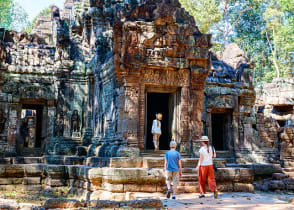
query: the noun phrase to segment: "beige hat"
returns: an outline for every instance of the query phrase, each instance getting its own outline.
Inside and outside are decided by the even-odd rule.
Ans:
[[[208,136],[203,136],[198,140],[196,141],[200,142],[204,141],[208,142],[209,140]]]

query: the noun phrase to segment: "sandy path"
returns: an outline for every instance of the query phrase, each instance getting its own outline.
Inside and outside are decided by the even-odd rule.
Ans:
[[[248,209],[252,210],[259,209],[269,209],[274,210],[279,209],[294,209],[294,204],[289,203],[289,199],[294,196],[294,195],[285,194],[281,194],[267,193],[258,192],[254,194],[248,193],[220,193],[218,199],[214,199],[212,194],[207,194],[206,198],[199,199],[197,194],[182,194],[177,196],[177,200],[170,200],[164,199],[163,202],[165,208],[178,210],[183,209],[218,209],[222,210],[227,209]]]

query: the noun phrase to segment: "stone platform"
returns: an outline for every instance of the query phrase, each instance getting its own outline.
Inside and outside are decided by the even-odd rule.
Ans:
[[[135,200],[134,193],[140,192],[153,194],[154,193],[166,193],[165,174],[163,169],[164,163],[164,157],[139,157],[135,159],[129,158],[112,158],[90,157],[60,156],[45,156],[43,157],[28,157],[2,158],[0,168],[0,190],[7,191],[32,191],[50,193],[57,193],[61,195],[74,197],[80,200],[93,200],[97,198],[107,200]],[[252,168],[234,167],[227,167],[227,161],[231,161],[224,158],[216,158],[214,162],[218,168],[216,174],[216,178],[218,189],[223,192],[253,192],[254,190],[252,183],[254,179],[254,171]],[[179,193],[193,193],[198,192],[198,177],[196,173],[195,168],[198,162],[198,158],[182,158],[183,174],[178,187]]]

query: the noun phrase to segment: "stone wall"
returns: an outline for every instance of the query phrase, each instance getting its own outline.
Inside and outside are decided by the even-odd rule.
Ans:
[[[253,109],[255,98],[255,93],[252,84],[252,71],[253,65],[249,62],[244,53],[236,44],[232,43],[225,49],[223,53],[217,53],[217,55],[213,55],[212,62],[212,68],[206,80],[206,83],[204,91],[205,98],[204,107],[202,114],[202,120],[204,124],[204,128],[203,133],[209,136],[217,150],[227,150],[229,156],[233,156],[237,158],[242,158],[252,151],[252,145],[255,140],[255,135],[253,127],[255,117],[252,111]],[[224,119],[221,124],[216,126],[213,117],[215,115],[222,114]],[[218,148],[218,141],[222,141],[224,141],[222,149]],[[214,139],[217,132],[221,132],[216,135],[223,135],[223,138]],[[223,126],[222,131],[216,129]],[[197,152],[197,146],[195,150]]]
[[[20,192],[32,191],[47,194],[57,194],[72,197],[82,201],[93,200],[133,200],[137,199],[136,194],[141,192],[150,193],[166,193],[166,189],[165,176],[163,168],[164,162],[164,158],[139,158],[135,159],[121,158],[116,158],[108,159],[95,157],[91,158],[81,157],[64,157],[59,159],[48,156],[43,158],[43,160],[36,158],[9,158],[3,159],[0,161],[12,161],[15,165],[4,164],[0,165],[0,190],[8,192],[16,190]],[[251,184],[254,178],[254,170],[249,168],[222,168],[220,167],[216,173],[216,178],[218,189],[223,192],[253,192],[253,185]],[[189,192],[198,192],[197,176],[186,176],[182,178],[178,189],[180,193]],[[183,167],[188,169],[193,165],[197,164],[197,160],[183,159]],[[222,165],[223,161],[217,161],[218,166]],[[25,164],[33,162],[35,164]],[[102,167],[107,165],[109,167]]]

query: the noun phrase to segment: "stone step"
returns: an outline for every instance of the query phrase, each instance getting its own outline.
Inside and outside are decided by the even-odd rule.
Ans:
[[[181,178],[180,179],[181,182],[191,182],[192,181],[193,182],[198,181],[198,175],[196,174],[183,174]]]
[[[178,186],[194,186],[198,185],[198,181],[183,181],[185,182],[181,181],[180,181]]]
[[[164,158],[162,157],[139,157],[135,159],[131,158],[111,158],[110,160],[109,167],[114,168],[163,168],[164,166]],[[199,158],[183,158],[182,161],[182,167],[185,168],[195,168],[198,162]],[[226,163],[226,158],[215,158],[214,161],[216,167],[221,168],[225,167]]]
[[[43,155],[41,148],[23,148],[20,153],[21,156],[28,157],[39,157]]]
[[[44,163],[44,161],[43,157],[16,157],[14,158],[13,159],[13,164],[35,164],[40,163],[38,164]]]
[[[282,171],[285,172],[294,172],[294,168],[293,167],[291,168],[283,168]]]

